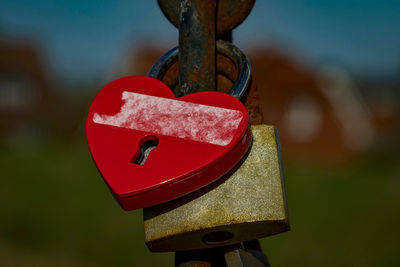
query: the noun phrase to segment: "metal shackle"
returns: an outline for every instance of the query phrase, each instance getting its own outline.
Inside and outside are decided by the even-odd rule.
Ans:
[[[249,89],[251,84],[251,69],[250,64],[245,54],[237,47],[231,43],[223,40],[219,40],[216,42],[217,52],[231,59],[234,63],[238,71],[238,76],[229,94],[242,101],[244,97]],[[161,57],[158,59],[149,72],[147,76],[162,80],[164,76],[170,65],[178,59],[179,49],[178,45],[172,49],[167,52]]]

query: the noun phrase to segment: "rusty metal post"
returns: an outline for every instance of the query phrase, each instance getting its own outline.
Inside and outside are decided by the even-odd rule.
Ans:
[[[181,0],[180,4],[179,31],[179,74],[180,92],[183,95],[197,91],[216,91],[216,16],[217,0],[206,1],[202,0]]]

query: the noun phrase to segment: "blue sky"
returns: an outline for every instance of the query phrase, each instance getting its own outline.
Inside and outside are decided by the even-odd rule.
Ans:
[[[33,40],[40,45],[45,53],[46,59],[54,74],[65,79],[76,80],[95,79],[102,76],[118,65],[128,49],[136,44],[151,40],[167,44],[166,50],[177,43],[178,33],[162,14],[155,0],[86,0],[82,1],[72,0],[43,0],[39,1],[17,0],[0,0],[0,38]],[[353,72],[378,75],[394,75],[400,66],[400,1],[311,0],[307,1],[257,0],[255,7],[247,20],[234,31],[234,42],[245,50],[255,41],[278,45],[286,50],[293,51],[302,58],[316,65],[320,62],[331,61],[341,64]]]

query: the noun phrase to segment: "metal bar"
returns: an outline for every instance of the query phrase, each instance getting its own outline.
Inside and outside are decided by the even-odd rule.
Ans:
[[[198,91],[216,91],[216,16],[217,0],[211,0],[207,1],[201,0],[181,0],[180,5],[179,30],[179,81],[182,95]]]
[[[238,250],[231,251],[227,253],[224,255],[227,267],[265,267],[269,266],[261,262],[251,254],[245,250],[241,249],[236,249]]]

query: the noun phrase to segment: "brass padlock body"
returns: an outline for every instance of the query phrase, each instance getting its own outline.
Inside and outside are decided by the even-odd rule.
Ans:
[[[143,209],[144,215],[144,225],[145,241],[149,249],[154,252],[177,251],[207,248],[237,243],[281,233],[289,230],[289,225],[287,203],[285,193],[280,151],[279,137],[275,127],[267,125],[257,125],[251,126],[253,137],[253,144],[247,156],[237,168],[216,182],[187,196],[156,206]]]

